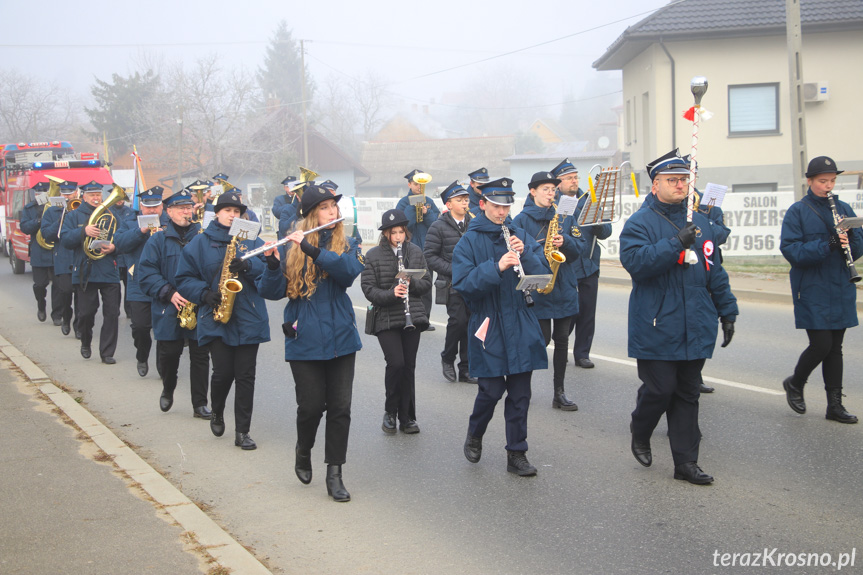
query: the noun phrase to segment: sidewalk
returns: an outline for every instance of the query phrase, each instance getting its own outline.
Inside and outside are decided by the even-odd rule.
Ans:
[[[70,395],[56,387],[38,367],[0,336],[0,412],[3,422],[4,446],[0,459],[4,471],[0,476],[0,498],[3,502],[3,512],[0,516],[0,572],[8,575],[53,573],[83,575],[128,574],[270,573],[264,566],[86,410]]]

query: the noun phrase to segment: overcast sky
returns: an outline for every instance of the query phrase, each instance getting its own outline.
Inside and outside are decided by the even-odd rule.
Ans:
[[[134,55],[144,52],[168,62],[191,62],[202,55],[219,53],[227,67],[243,67],[253,72],[262,62],[265,48],[278,20],[285,19],[297,39],[306,39],[308,66],[319,85],[330,76],[361,76],[369,68],[390,82],[389,90],[403,102],[439,100],[442,93],[456,91],[474,78],[516,69],[523,81],[540,86],[537,105],[558,103],[569,90],[578,97],[597,77],[618,78],[619,72],[596,73],[590,66],[626,28],[668,2],[664,0],[545,1],[501,0],[494,3],[448,0],[429,2],[379,1],[360,2],[330,1],[287,2],[272,0],[245,1],[156,0],[86,3],[32,3],[0,0],[4,25],[0,43],[0,66],[61,82],[83,95],[96,77],[109,81],[112,73],[126,75],[135,70]],[[510,56],[504,53],[525,48],[530,48]]]

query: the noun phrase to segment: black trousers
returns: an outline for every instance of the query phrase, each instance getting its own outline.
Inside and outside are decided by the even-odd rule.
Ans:
[[[842,346],[846,329],[832,330],[810,330],[806,329],[809,340],[809,345],[800,356],[793,375],[793,382],[798,386],[803,387],[811,374],[820,363],[822,367],[822,373],[825,389],[843,389],[843,359]]]
[[[96,314],[100,306],[99,298],[101,294],[103,323],[101,328],[99,345],[100,357],[113,357],[116,350],[118,335],[118,323],[120,304],[120,283],[90,282],[85,290],[77,285],[79,305],[78,327],[81,332],[81,344],[87,346],[91,345]]]
[[[468,433],[472,436],[481,438],[485,433],[488,425],[492,418],[497,404],[506,391],[507,396],[504,409],[506,440],[506,449],[512,451],[527,451],[527,418],[531,395],[531,383],[532,371],[518,374],[488,378],[478,377],[478,391],[469,421]]]
[[[346,355],[328,360],[314,361],[289,361],[295,385],[297,405],[297,447],[304,451],[310,451],[314,447],[318,426],[325,410],[327,413],[325,435],[325,463],[335,465],[345,464],[351,418],[352,391],[356,353]]]
[[[149,357],[152,344],[151,331],[152,327],[151,306],[151,302],[127,301],[129,307],[131,320],[131,327],[133,342],[136,349],[136,358],[138,362],[147,362]]]
[[[239,433],[249,433],[253,408],[256,367],[256,360],[259,344],[249,344],[237,346],[228,346],[219,338],[209,343],[209,353],[212,358],[213,370],[210,388],[212,409],[214,413],[223,414],[226,406],[226,401],[233,383],[236,382],[234,406],[235,424],[235,431]]]
[[[62,316],[59,303],[60,299],[60,290],[54,282],[55,280],[53,266],[40,266],[38,267],[32,267],[33,277],[33,290],[35,298],[37,302],[37,308],[44,311],[47,307],[46,297],[48,284],[51,284],[51,312],[50,317],[54,320],[61,320]]]
[[[469,321],[470,313],[461,295],[451,289],[449,293],[446,306],[448,317],[445,339],[444,348],[441,354],[442,360],[450,364],[454,363],[457,355],[459,356],[458,369],[459,375],[468,374],[468,334],[467,329]]]
[[[555,389],[560,389],[564,388],[564,379],[566,371],[568,359],[568,345],[570,329],[572,322],[572,317],[565,318],[545,319],[538,320],[540,325],[546,346],[553,340],[554,341],[553,366],[553,384]]]
[[[599,270],[597,272],[578,281],[579,312],[573,317],[570,332],[575,331],[575,338],[573,346],[573,355],[575,360],[589,358],[595,331],[595,321],[598,287]]]
[[[416,420],[415,397],[415,379],[416,357],[419,346],[421,333],[417,330],[390,329],[377,333],[378,340],[386,361],[385,378],[385,412],[396,414],[400,422],[405,423]]]
[[[172,395],[178,383],[178,370],[185,342],[188,342],[190,366],[190,385],[192,406],[195,408],[207,405],[207,394],[209,386],[209,374],[210,364],[208,346],[199,346],[196,340],[192,339],[184,340],[175,340],[157,341],[156,350],[157,360],[161,373],[163,385],[163,391]]]
[[[74,309],[74,320],[73,327],[76,332],[80,330],[78,325],[79,315],[78,293],[77,286],[73,286],[71,273],[66,274],[55,274],[55,285],[59,291],[58,302],[60,318],[63,323],[71,323],[73,316]],[[56,310],[52,309],[52,319],[54,316]]]
[[[675,465],[698,461],[701,435],[698,420],[701,374],[706,359],[683,361],[647,360],[637,359],[638,375],[642,383],[638,391],[636,408],[632,413],[632,426],[633,434],[637,439],[648,440],[663,414],[667,414],[669,441]]]

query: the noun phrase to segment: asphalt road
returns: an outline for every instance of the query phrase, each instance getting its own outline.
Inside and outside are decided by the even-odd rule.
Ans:
[[[417,368],[417,411],[421,434],[386,436],[379,430],[383,407],[383,357],[375,338],[363,335],[364,348],[357,356],[351,437],[344,477],[353,502],[338,505],[327,497],[323,479],[323,423],[313,455],[314,481],[302,486],[293,473],[296,404],[280,331],[283,303],[269,302],[272,342],[261,346],[258,358],[256,401],[251,433],[260,448],[244,453],[231,442],[233,413],[226,413],[229,434],[215,439],[206,423],[192,418],[187,379],[181,378],[173,410],[165,415],[157,409],[161,386],[151,360],[151,376],[137,377],[128,321],[121,318],[121,340],[113,367],[79,357],[77,341],[49,323],[36,322],[30,275],[14,276],[6,265],[0,267],[0,332],[56,380],[72,389],[90,410],[190,497],[209,506],[212,516],[277,573],[694,573],[743,572],[752,568],[722,567],[722,553],[768,553],[768,566],[782,553],[829,553],[833,562],[855,551],[856,570],[863,564],[863,499],[861,495],[862,425],[841,425],[824,419],[825,399],[819,373],[807,389],[808,414],[799,417],[788,408],[780,387],[806,343],[805,334],[794,330],[791,306],[742,303],[734,342],[706,364],[704,378],[724,380],[713,395],[702,397],[700,424],[704,435],[699,463],[717,482],[704,488],[675,480],[663,422],[653,437],[654,467],[643,469],[630,454],[628,424],[638,384],[634,364],[626,356],[627,288],[601,286],[594,354],[596,370],[568,367],[566,388],[581,410],[567,413],[551,409],[551,372],[535,372],[529,424],[530,461],[540,469],[536,478],[522,478],[506,473],[502,405],[488,429],[482,462],[473,466],[462,457],[462,445],[475,393],[473,385],[448,383],[441,377],[439,355],[445,332],[424,333]],[[846,408],[863,416],[863,330],[853,328],[845,337]],[[775,567],[782,573],[834,572],[836,567]],[[357,284],[351,291],[356,306],[364,310],[365,302]],[[437,305],[431,320],[443,324],[446,312]]]

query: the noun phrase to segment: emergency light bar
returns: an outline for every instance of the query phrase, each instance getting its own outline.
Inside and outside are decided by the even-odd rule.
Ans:
[[[95,159],[97,160],[72,160],[64,161],[42,162],[36,162],[31,165],[33,170],[62,169],[60,168],[76,168],[99,167],[105,166],[105,162],[102,160]],[[17,165],[12,167],[17,167],[21,165]]]

